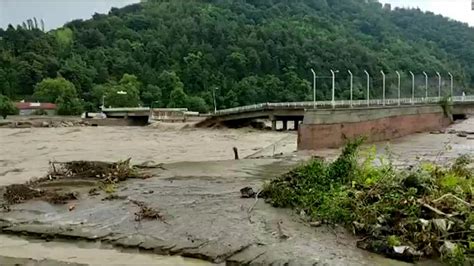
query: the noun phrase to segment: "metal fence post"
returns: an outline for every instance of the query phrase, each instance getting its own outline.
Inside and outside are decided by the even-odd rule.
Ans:
[[[365,73],[367,77],[367,106],[370,106],[370,75],[367,70],[364,70]]]

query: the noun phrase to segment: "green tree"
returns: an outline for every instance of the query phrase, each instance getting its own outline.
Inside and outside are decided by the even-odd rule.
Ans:
[[[196,96],[188,96],[186,99],[186,104],[185,106],[191,111],[195,111],[201,113],[207,113],[209,110],[209,108],[204,99],[200,97]]]
[[[171,71],[166,71],[165,69],[160,75],[158,79],[158,83],[161,90],[162,96],[162,103],[159,105],[164,107],[168,105],[171,100],[171,95],[172,91],[177,90],[175,89],[182,90],[184,93],[184,85],[181,81],[179,77],[175,72]]]
[[[79,115],[83,112],[84,108],[84,104],[77,98],[72,98],[64,100],[63,98],[59,98],[57,102],[57,114],[60,115]]]
[[[111,83],[106,85],[104,90],[105,100],[105,106],[120,107],[135,107],[139,106],[140,102],[140,91],[139,89],[142,84],[138,81],[136,76],[128,74],[124,74],[121,80],[117,84]]]
[[[34,97],[39,101],[55,103],[60,99],[64,101],[66,100],[78,98],[76,89],[73,83],[61,77],[53,79],[49,78],[45,79],[39,83],[35,86],[35,90]]]
[[[9,98],[5,96],[0,94],[0,116],[4,118],[5,120],[8,115],[13,115],[18,114],[18,109],[14,106],[12,102]]]
[[[151,106],[149,107],[156,105],[153,103],[157,103],[158,104],[158,106],[162,99],[162,95],[160,87],[153,85],[149,84],[149,85],[145,87],[141,94],[141,99],[146,106]]]
[[[167,107],[170,108],[185,108],[187,103],[187,96],[181,87],[177,87],[171,92],[170,99],[170,100]]]

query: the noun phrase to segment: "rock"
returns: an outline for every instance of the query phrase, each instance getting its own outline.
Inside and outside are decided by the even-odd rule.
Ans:
[[[463,133],[458,133],[457,135],[458,137],[467,138],[467,134]]]
[[[447,133],[450,134],[455,134],[458,132],[456,130],[450,129],[450,131],[449,129]]]
[[[240,190],[241,196],[241,198],[253,198],[257,195],[256,194],[252,188],[250,187],[245,187]]]
[[[322,223],[321,221],[317,221],[313,222],[310,222],[310,226],[313,227],[319,227],[323,224]]]
[[[41,124],[41,127],[49,127],[50,126],[49,122],[45,121],[44,120]]]
[[[438,130],[439,131],[431,131],[430,134],[442,134],[442,132]]]
[[[468,136],[467,139],[470,140],[474,140],[474,136]]]

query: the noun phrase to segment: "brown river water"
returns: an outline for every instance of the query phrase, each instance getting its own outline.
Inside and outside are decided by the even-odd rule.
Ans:
[[[293,157],[306,156],[308,152],[296,152],[297,135],[293,132],[276,132],[245,129],[232,130],[228,129],[209,130],[189,128],[179,124],[162,125],[138,128],[134,127],[35,128],[21,129],[0,129],[0,185],[26,182],[29,178],[42,176],[48,171],[48,161],[90,160],[113,161],[130,158],[136,163],[150,162],[163,163],[233,160],[232,148],[237,146],[241,157],[262,157],[282,153]],[[210,263],[195,260],[124,251],[85,244],[66,242],[44,242],[10,236],[0,235],[0,264],[13,263],[4,257],[43,259],[72,263],[95,265],[138,265],[206,265]],[[455,134],[437,134],[421,133],[395,140],[376,144],[378,151],[383,154],[388,148],[396,163],[402,165],[412,164],[419,160],[432,160],[440,162],[446,162],[462,154],[474,154],[474,135],[460,137]],[[459,131],[474,131],[474,118],[455,124],[450,128]],[[338,150],[323,150],[312,154],[330,157],[337,155]]]

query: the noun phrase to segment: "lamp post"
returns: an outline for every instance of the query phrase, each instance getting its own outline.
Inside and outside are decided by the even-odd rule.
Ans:
[[[216,86],[213,90],[213,94],[214,110],[214,114],[217,113],[217,109],[216,94],[216,90],[220,89],[217,87]]]
[[[382,105],[385,106],[386,90],[386,76],[384,72],[382,71],[380,71],[382,75],[383,81],[383,100]]]
[[[332,96],[331,101],[332,107],[334,110],[335,106],[335,85],[336,73],[340,72],[337,70],[335,71],[331,69],[330,71],[332,75]]]
[[[350,106],[352,109],[353,105],[353,74],[349,69],[348,72],[350,76]]]
[[[436,72],[436,73],[438,77],[439,82],[438,87],[438,98],[441,98],[441,88],[442,78],[439,72]]]
[[[412,71],[408,72],[411,74],[412,78],[412,101],[411,99],[412,105],[414,105],[415,93],[415,76],[413,72]]]
[[[425,77],[425,100],[427,103],[428,99],[428,76],[426,72],[423,72],[423,73]]]
[[[401,103],[400,99],[401,97],[401,76],[399,72],[400,71],[396,71],[396,72],[398,79],[398,104],[400,107]]]
[[[450,88],[451,98],[454,97],[453,86],[453,76],[449,71],[448,74],[450,77]]]
[[[313,107],[315,110],[317,106],[316,97],[316,72],[311,67],[311,71],[313,75]]]
[[[370,75],[367,70],[364,70],[365,73],[367,77],[367,106],[370,106]]]

